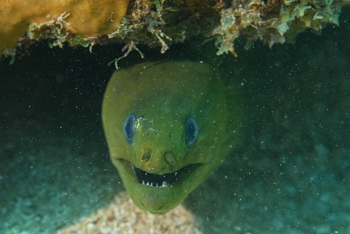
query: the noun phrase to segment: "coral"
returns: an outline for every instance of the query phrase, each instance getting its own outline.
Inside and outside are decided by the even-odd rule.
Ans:
[[[219,50],[217,55],[229,52],[236,56],[234,49],[234,43],[235,39],[242,35],[248,40],[244,48],[249,49],[255,40],[259,39],[271,46],[276,43],[283,43],[287,41],[293,42],[297,34],[308,28],[319,31],[328,23],[334,24],[338,25],[338,19],[341,9],[341,5],[346,2],[333,2],[333,0],[322,0],[318,1],[314,0],[285,0],[281,1],[269,0],[265,2],[260,0],[234,0],[229,7],[221,10],[221,16],[220,25],[213,30],[212,34],[216,39],[215,43]]]
[[[298,34],[308,28],[318,33],[327,24],[333,24],[338,25],[338,19],[342,6],[350,4],[350,0],[229,0],[132,0],[129,5],[129,0],[102,0],[98,1],[88,0],[76,1],[72,0],[34,1],[9,0],[0,6],[0,55],[7,56],[13,56],[15,49],[10,54],[8,48],[15,46],[24,48],[32,42],[49,38],[51,46],[62,46],[66,42],[72,46],[78,45],[92,48],[95,44],[118,43],[125,43],[128,48],[126,55],[132,50],[138,50],[136,46],[140,44],[152,47],[160,47],[160,52],[164,53],[173,43],[182,43],[194,36],[201,36],[205,41],[205,38],[214,39],[218,49],[217,56],[229,52],[236,56],[234,49],[234,41],[241,36],[247,39],[245,48],[249,49],[256,40],[261,40],[271,46],[276,43],[293,42]]]

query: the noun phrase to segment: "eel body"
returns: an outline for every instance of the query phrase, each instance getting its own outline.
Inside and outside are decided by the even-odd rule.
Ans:
[[[194,62],[165,62],[163,63],[143,63],[124,70],[116,71],[112,76],[105,92],[102,108],[102,121],[111,159],[118,171],[131,198],[138,207],[153,214],[164,214],[180,204],[193,189],[210,176],[232,149],[238,138],[241,118],[240,101],[237,89],[234,85],[228,85],[212,67],[204,63]]]

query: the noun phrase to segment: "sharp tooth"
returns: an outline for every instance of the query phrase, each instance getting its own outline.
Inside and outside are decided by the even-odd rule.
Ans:
[[[162,187],[168,187],[168,183],[165,181],[162,182]]]
[[[131,164],[132,169],[135,175],[136,175],[135,169],[133,164]]]
[[[146,185],[149,186],[149,182],[147,182]]]
[[[142,182],[143,186],[145,183],[145,181],[143,179]]]
[[[147,172],[145,172],[145,175],[147,175]]]
[[[177,170],[175,173],[175,176],[177,176]]]
[[[156,187],[158,187],[158,183],[156,183]]]
[[[151,183],[150,186],[153,186],[153,183]]]

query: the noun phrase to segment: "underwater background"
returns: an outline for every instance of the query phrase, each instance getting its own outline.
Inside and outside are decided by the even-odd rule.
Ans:
[[[0,69],[0,233],[139,233],[141,229],[145,233],[225,233],[350,233],[350,135],[350,38],[349,9],[344,9],[340,19],[340,27],[328,26],[320,37],[308,31],[299,35],[295,44],[274,45],[272,49],[258,42],[248,52],[243,49],[244,41],[239,41],[236,49],[238,59],[231,55],[215,56],[216,49],[210,41],[201,47],[199,38],[182,45],[174,45],[164,54],[159,54],[159,48],[151,49],[140,47],[147,61],[162,60],[181,60],[207,61],[223,73],[232,74],[232,79],[243,87],[246,110],[242,137],[232,153],[215,173],[189,196],[182,206],[163,217],[146,214],[136,209],[125,193],[125,189],[117,172],[110,161],[103,133],[100,114],[103,94],[108,81],[115,67],[107,64],[121,55],[122,45],[94,46],[92,55],[86,48],[49,48],[46,42],[37,43],[18,55],[13,65],[9,65],[10,58],[1,60]],[[119,68],[127,67],[143,61],[137,52],[132,52],[127,58],[119,62]],[[112,203],[114,208],[107,209]]]

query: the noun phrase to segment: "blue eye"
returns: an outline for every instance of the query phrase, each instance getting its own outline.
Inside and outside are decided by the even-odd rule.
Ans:
[[[189,147],[193,146],[196,141],[198,137],[198,126],[196,122],[193,118],[189,117],[186,119],[185,126],[185,142],[188,147]]]
[[[131,113],[133,114],[128,115],[124,121],[123,128],[123,132],[126,139],[130,144],[133,140],[134,135],[135,123],[136,117],[135,119],[135,114]]]

